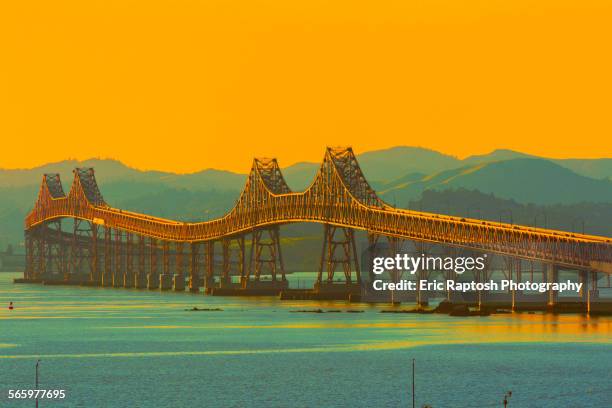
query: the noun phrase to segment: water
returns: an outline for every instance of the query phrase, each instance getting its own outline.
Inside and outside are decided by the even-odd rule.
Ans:
[[[279,301],[272,298],[235,298],[132,290],[11,284],[16,274],[0,273],[0,407],[34,407],[33,401],[7,400],[8,389],[34,388],[35,361],[41,358],[41,389],[66,389],[66,400],[40,401],[42,407],[411,407],[411,360],[416,359],[417,407],[427,403],[435,407],[501,407],[505,390],[513,390],[510,407],[611,407],[612,319],[565,315],[521,314],[471,318],[460,318],[437,315],[380,314],[384,306],[351,305],[340,302]],[[328,310],[364,310],[364,313],[290,313],[294,310],[317,308]],[[192,306],[224,309],[217,312],[185,312]],[[15,302],[16,310],[8,311],[8,300]],[[291,277],[307,280],[309,275]]]

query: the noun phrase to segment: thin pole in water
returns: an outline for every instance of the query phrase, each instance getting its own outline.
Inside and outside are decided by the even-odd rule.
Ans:
[[[39,385],[39,369],[40,359],[38,359],[36,365],[36,371],[35,388],[36,392],[37,392]],[[36,408],[38,408],[39,404],[38,403],[38,396],[36,399]]]
[[[412,362],[412,408],[415,408],[415,360],[413,357]]]

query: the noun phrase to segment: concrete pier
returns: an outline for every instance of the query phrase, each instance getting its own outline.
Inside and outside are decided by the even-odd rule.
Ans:
[[[134,275],[131,273],[130,273],[127,272],[123,274],[123,287],[126,288],[133,288],[134,286]]]
[[[158,274],[156,273],[151,273],[147,274],[147,288],[151,290],[154,290],[159,288],[160,282],[160,278]]]
[[[159,286],[160,290],[164,291],[172,289],[173,283],[173,276],[169,274],[161,274],[159,277]]]
[[[123,274],[119,272],[115,272],[113,275],[112,287],[117,288],[123,287],[124,282],[123,278]]]
[[[429,296],[428,292],[424,291],[418,291],[417,293],[416,300],[417,306],[423,307],[424,306],[428,306],[429,304]]]
[[[550,264],[546,266],[546,282],[551,283],[558,282],[558,268],[556,265]],[[551,290],[548,293],[548,303],[549,307],[553,308],[557,301],[558,297],[558,292]]]
[[[175,274],[173,278],[173,290],[176,291],[185,291],[185,276],[181,274]]]
[[[233,284],[232,280],[231,276],[225,277],[221,276],[218,283],[218,287],[221,288],[234,288],[240,285],[237,284]]]
[[[139,273],[135,275],[135,278],[134,287],[138,289],[143,289],[147,288],[147,276],[143,273]]]
[[[188,285],[189,289],[189,292],[194,293],[198,293],[200,292],[200,288],[202,285],[202,279],[198,277],[199,278],[191,278],[190,276]]]
[[[106,287],[111,287],[113,284],[113,277],[111,273],[104,273],[102,276],[101,286]]]

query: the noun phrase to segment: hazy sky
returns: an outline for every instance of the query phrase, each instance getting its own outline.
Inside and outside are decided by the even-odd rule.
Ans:
[[[184,172],[210,167],[247,171],[253,156],[277,156],[283,166],[299,161],[320,161],[326,145],[352,145],[357,152],[398,145],[419,145],[462,157],[504,147],[554,157],[612,157],[612,2],[608,0],[366,0],[242,0],[228,1],[206,0],[74,0],[0,1],[0,167],[28,167],[65,158],[114,157],[134,166]]]

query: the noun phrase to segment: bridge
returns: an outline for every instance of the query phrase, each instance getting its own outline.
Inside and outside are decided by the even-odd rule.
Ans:
[[[204,222],[181,222],[114,208],[105,201],[96,181],[93,168],[76,168],[69,192],[65,193],[58,174],[45,174],[33,209],[25,218],[26,264],[25,281],[51,280],[105,286],[184,290],[187,284],[190,291],[199,292],[202,286],[207,293],[243,289],[253,294],[284,291],[287,287],[280,241],[279,225],[301,222],[324,224],[324,239],[315,291],[339,290],[334,273],[342,270],[344,293],[355,293],[362,279],[355,242],[355,230],[366,231],[372,243],[385,236],[391,243],[400,240],[440,244],[450,247],[545,263],[553,280],[559,268],[571,269],[590,276],[594,292],[598,274],[612,274],[612,238],[395,208],[382,201],[367,181],[351,148],[327,148],[322,164],[310,186],[302,192],[293,192],[286,183],[276,159],[254,159],[245,185],[234,207],[222,217]],[[222,266],[220,272],[215,272],[215,247],[221,245]],[[261,279],[262,273],[270,274],[272,278],[269,282]],[[231,275],[240,275],[240,283],[232,283]],[[251,249],[247,259],[247,235]]]

